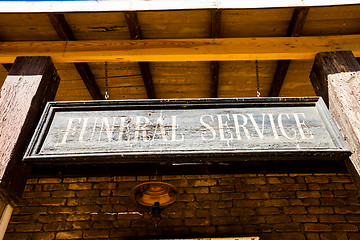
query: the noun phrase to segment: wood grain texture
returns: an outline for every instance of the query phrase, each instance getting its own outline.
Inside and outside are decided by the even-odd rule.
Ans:
[[[199,0],[195,1],[191,0],[179,0],[175,2],[170,0],[156,1],[138,0],[114,2],[110,1],[79,1],[75,4],[66,1],[62,2],[46,2],[48,1],[32,2],[22,1],[21,4],[9,1],[1,3],[1,12],[11,13],[28,12],[77,12],[110,11],[138,11],[161,10],[203,9],[230,9],[267,8],[301,7],[310,6],[327,6],[340,5],[359,4],[359,0],[315,0],[279,0],[274,2],[272,1],[254,1],[240,0],[236,1],[230,0]]]
[[[353,153],[349,161],[346,162],[349,171],[358,189],[360,189],[360,126],[358,120],[360,116],[360,87],[360,66],[359,64],[351,52],[332,52],[330,53],[321,53],[317,54],[311,76],[311,80],[314,86],[317,95],[323,96],[328,102],[329,109],[334,121],[339,128],[345,139],[349,145]]]
[[[142,77],[147,94],[148,98],[151,99],[156,99],[156,95],[155,91],[151,72],[150,67],[150,63],[146,62],[138,62],[139,67]],[[131,13],[126,13],[124,14],[126,19],[130,34],[131,39],[135,40],[138,39],[142,39],[142,35],[136,12],[129,12]]]
[[[49,57],[18,57],[15,62],[1,89],[0,108],[0,143],[0,176],[2,189],[12,197],[16,196],[20,198],[26,179],[26,170],[22,165],[21,159],[27,144],[30,136],[34,129],[42,111],[47,101],[54,99],[58,85],[60,80],[54,67]]]
[[[278,60],[272,84],[269,93],[268,97],[275,97],[279,96],[282,86],[288,71],[291,60]],[[305,23],[306,18],[309,11],[309,8],[296,8],[293,13],[288,30],[287,35],[289,37],[296,37],[300,36],[303,27]]]
[[[165,39],[147,40],[116,40],[70,41],[66,42],[62,41],[0,42],[0,61],[5,62],[12,62],[17,55],[38,56],[50,55],[55,62],[88,62],[111,61],[115,62],[142,61],[212,61],[257,60],[292,59],[312,59],[316,53],[321,52],[340,50],[352,50],[356,56],[360,54],[360,35],[340,35],[342,36],[300,37],[295,38],[289,37],[265,38],[238,38],[216,39],[177,39],[171,40]]]

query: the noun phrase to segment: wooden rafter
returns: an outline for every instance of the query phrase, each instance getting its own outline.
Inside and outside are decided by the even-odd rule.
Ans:
[[[3,63],[2,66],[9,72],[13,64],[11,63]]]
[[[218,96],[218,90],[219,70],[219,62],[217,61],[212,61],[210,62],[211,66],[211,97],[213,98],[217,98]],[[211,37],[213,38],[217,38],[221,37],[221,10],[212,10],[211,13]]]
[[[140,62],[138,63],[142,77],[148,98],[151,99],[155,99],[156,97],[153,81],[149,63],[147,62]],[[127,23],[130,34],[130,37],[134,40],[138,39],[142,39],[142,36],[136,12],[126,12],[128,13],[124,13]]]
[[[275,72],[269,93],[268,97],[275,97],[279,96],[279,94],[286,76],[289,67],[291,62],[290,60],[278,60]],[[290,37],[296,37],[300,36],[302,30],[305,23],[306,18],[309,11],[309,7],[305,7],[303,8],[298,8],[294,9],[294,10],[290,24],[288,30],[287,36]]]
[[[352,51],[356,58],[360,56],[360,35],[337,35],[333,36],[277,37],[245,38],[192,39],[160,39],[132,40],[101,40],[67,41],[22,41],[0,42],[0,62],[8,63],[14,61],[16,56],[22,55],[29,56],[51,56],[54,62],[66,62],[70,63],[79,62],[146,62],[182,61],[230,61],[253,60],[273,60],[296,59],[314,59],[317,52],[348,51]]]
[[[91,96],[94,100],[100,100],[104,99],[92,73],[88,64],[84,62],[77,62],[79,63],[74,63],[75,67],[76,68]],[[64,41],[71,41],[75,40],[74,34],[73,33],[63,14],[48,14],[49,19],[55,30],[56,31],[59,38]]]
[[[89,12],[93,11],[97,12],[116,11],[142,11],[175,10],[206,9],[244,9],[267,8],[303,7],[327,6],[346,5],[359,4],[360,0],[282,0],[272,1],[226,0],[176,0],[178,1],[170,0],[155,1],[143,0],[129,0],[125,1],[76,1],[76,5],[73,1],[0,1],[0,12],[9,13],[32,12],[41,12],[45,13],[54,12]]]

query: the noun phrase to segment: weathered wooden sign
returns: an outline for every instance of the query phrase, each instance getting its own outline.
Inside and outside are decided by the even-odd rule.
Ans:
[[[73,102],[53,102],[48,104],[23,161],[35,164],[78,163],[114,163],[168,161],[173,162],[220,161],[226,160],[237,161],[283,159],[316,159],[332,157],[336,160],[349,156],[350,151],[333,123],[326,107],[321,98],[313,97],[309,98],[266,98],[232,99],[171,100],[109,101]]]

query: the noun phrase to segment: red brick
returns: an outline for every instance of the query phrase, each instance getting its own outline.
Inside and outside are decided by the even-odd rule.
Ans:
[[[179,196],[178,194],[176,201],[181,202],[185,202],[194,201],[195,199],[194,195],[192,194],[180,194]]]
[[[267,192],[249,192],[245,193],[246,198],[251,199],[266,199],[270,198],[269,193]]]
[[[32,238],[30,239],[35,240],[53,240],[55,237],[55,233],[53,232],[41,232],[37,233],[33,233],[31,236]]]
[[[213,209],[210,209],[210,216],[214,217],[218,217],[223,216],[223,217],[228,216],[230,216],[229,210],[227,209],[222,209],[217,208]]]
[[[360,215],[348,215],[347,218],[350,223],[360,223]]]
[[[262,185],[266,184],[266,179],[263,177],[258,177],[256,178],[247,178],[243,180],[245,182],[243,183],[250,184],[255,184]]]
[[[349,175],[347,176],[331,176],[329,177],[331,181],[331,182],[340,183],[351,183],[352,181],[350,176]]]
[[[51,196],[56,198],[59,197],[64,197],[68,198],[71,197],[75,197],[75,192],[73,191],[55,191],[51,193]]]
[[[293,232],[300,231],[300,224],[298,223],[294,223],[288,222],[290,223],[275,224],[273,227],[275,231],[280,232]]]
[[[320,240],[320,236],[319,233],[306,233],[306,239],[309,240]]]
[[[305,222],[303,223],[307,222],[309,223],[313,222],[317,222],[318,220],[316,216],[314,215],[292,215],[291,217],[293,222]]]
[[[243,227],[244,226],[238,225],[232,225],[228,226],[218,226],[217,228],[219,233],[222,234],[227,234],[231,233],[233,234],[238,233],[242,233],[244,232]]]
[[[328,183],[329,181],[328,177],[326,176],[305,176],[305,182],[308,183]]]
[[[29,233],[18,233],[6,232],[5,237],[4,235],[4,240],[14,240],[27,239],[31,239],[31,234]]]
[[[260,201],[256,200],[237,200],[239,201],[234,201],[234,206],[237,207],[260,207],[261,203]]]
[[[27,178],[27,183],[25,184],[37,184],[38,183],[38,179],[36,178],[29,178],[28,180]]]
[[[99,211],[100,207],[101,206],[95,205],[87,205],[83,206],[76,206],[76,213],[97,213]]]
[[[327,232],[332,231],[331,225],[322,224],[318,223],[306,223],[304,224],[305,230],[305,231],[314,232]]]
[[[99,239],[102,238],[109,238],[110,232],[109,234],[109,230],[86,230],[88,231],[84,231],[83,236],[84,239],[91,238]]]
[[[234,208],[230,209],[230,212],[231,216],[238,216],[255,215],[255,211],[251,208]]]
[[[136,180],[136,176],[114,176],[113,181],[120,182],[135,182]],[[166,179],[166,177],[167,176],[162,176],[163,180],[165,180],[167,180],[163,178],[165,177]]]
[[[344,188],[342,183],[330,183],[326,184],[322,184],[322,189],[337,190],[339,190],[344,189]]]
[[[261,204],[266,207],[275,206],[289,206],[289,201],[286,199],[272,199],[270,200],[265,200],[261,201]]]
[[[137,176],[136,179],[138,181],[149,181],[150,180],[149,176]]]
[[[23,198],[29,198],[27,199],[34,198],[46,198],[50,197],[50,193],[48,192],[24,192],[23,194]]]
[[[113,238],[119,238],[123,239],[127,237],[132,237],[136,236],[136,231],[135,233],[133,229],[111,229],[110,232],[110,237]]]
[[[103,177],[88,177],[87,181],[90,182],[107,182],[111,181],[111,177],[107,176]]]
[[[195,197],[197,201],[218,201],[220,199],[220,195],[218,194],[196,194]]]
[[[50,183],[61,183],[62,181],[62,179],[60,178],[39,178],[38,181],[39,184]]]
[[[17,224],[16,227],[16,231],[19,232],[39,232],[42,228],[42,224],[40,223],[27,223],[25,224]]]
[[[328,206],[335,205],[345,205],[345,203],[344,199],[336,198],[321,198],[320,201],[322,205],[330,205]]]
[[[272,223],[270,224],[277,223],[287,223],[291,222],[291,220],[290,216],[284,215],[270,215],[272,216],[267,216],[266,219],[266,223]]]
[[[63,179],[63,183],[73,183],[80,182],[78,183],[82,182],[86,182],[87,178],[85,177],[69,178],[67,177]]]
[[[339,207],[335,207],[334,210],[335,208],[335,213],[344,214],[360,214],[360,206],[343,206]]]
[[[273,198],[295,198],[295,192],[287,191],[283,191],[285,192],[270,192],[270,197]]]
[[[209,193],[209,188],[207,187],[199,187],[197,188],[188,188],[184,191],[187,193]]]
[[[346,222],[346,220],[344,216],[340,215],[319,215],[319,221],[323,223],[337,223]]]
[[[90,220],[90,216],[91,218],[90,214],[80,214],[72,213],[74,214],[70,214],[66,219],[66,221],[72,222],[77,221],[85,221]]]
[[[267,178],[268,183],[273,184],[281,184],[282,183],[280,179],[276,177],[271,177]]]
[[[209,179],[205,180],[195,180],[193,184],[194,187],[200,187],[211,186],[215,186],[217,184],[216,180],[212,179]]]
[[[256,213],[260,215],[269,215],[280,214],[281,212],[282,211],[278,208],[272,207],[260,207],[256,209]]]
[[[239,199],[243,199],[245,198],[245,194],[243,193],[224,193],[226,194],[221,194],[220,199],[221,200],[226,200],[224,201],[229,200]]]
[[[230,186],[232,185],[228,186],[216,186],[210,187],[210,192],[215,193],[229,193],[234,192],[234,186]]]
[[[87,190],[91,189],[93,184],[91,183],[72,183],[69,185],[69,189],[72,190]]]
[[[332,207],[308,207],[308,212],[311,214],[330,214],[334,213],[334,211]]]
[[[287,207],[284,207],[284,213],[287,214],[306,214],[307,212],[305,207],[301,206],[291,206]]]
[[[358,231],[358,227],[356,225],[350,224],[334,224],[333,227],[334,231],[340,231],[353,232]]]
[[[69,185],[67,184],[45,184],[43,185],[42,186],[42,190],[45,191],[50,191],[63,190],[67,190]]]
[[[63,231],[65,232],[60,232],[56,233],[56,239],[78,239],[82,238],[82,231]]]
[[[321,196],[320,192],[318,191],[297,191],[296,194],[298,198],[320,198]]]
[[[347,238],[347,235],[344,233],[322,233],[320,234],[321,240],[347,240],[349,239],[354,240],[357,238]]]
[[[116,183],[110,182],[100,182],[102,183],[98,183],[93,186],[94,189],[115,189],[116,187]]]
[[[66,230],[71,229],[71,223],[69,222],[52,222],[54,223],[49,223],[44,225],[44,230],[45,232],[58,231],[62,231]]]
[[[237,224],[238,220],[236,217],[213,217],[212,220],[212,224],[215,225],[233,225]]]
[[[202,234],[214,234],[216,232],[216,228],[213,226],[208,226],[206,227],[191,227],[190,230],[191,233]]]
[[[77,197],[82,198],[92,197],[96,197],[100,195],[100,191],[98,190],[88,190],[84,191],[76,191],[75,193]]]

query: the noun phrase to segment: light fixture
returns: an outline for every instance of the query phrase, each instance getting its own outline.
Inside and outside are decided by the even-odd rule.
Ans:
[[[131,191],[131,198],[137,203],[148,208],[151,207],[149,214],[151,215],[151,219],[156,227],[157,227],[162,218],[162,209],[167,206],[175,202],[176,200],[176,196],[177,192],[176,187],[170,184],[163,182],[146,182],[138,185],[134,187]]]

